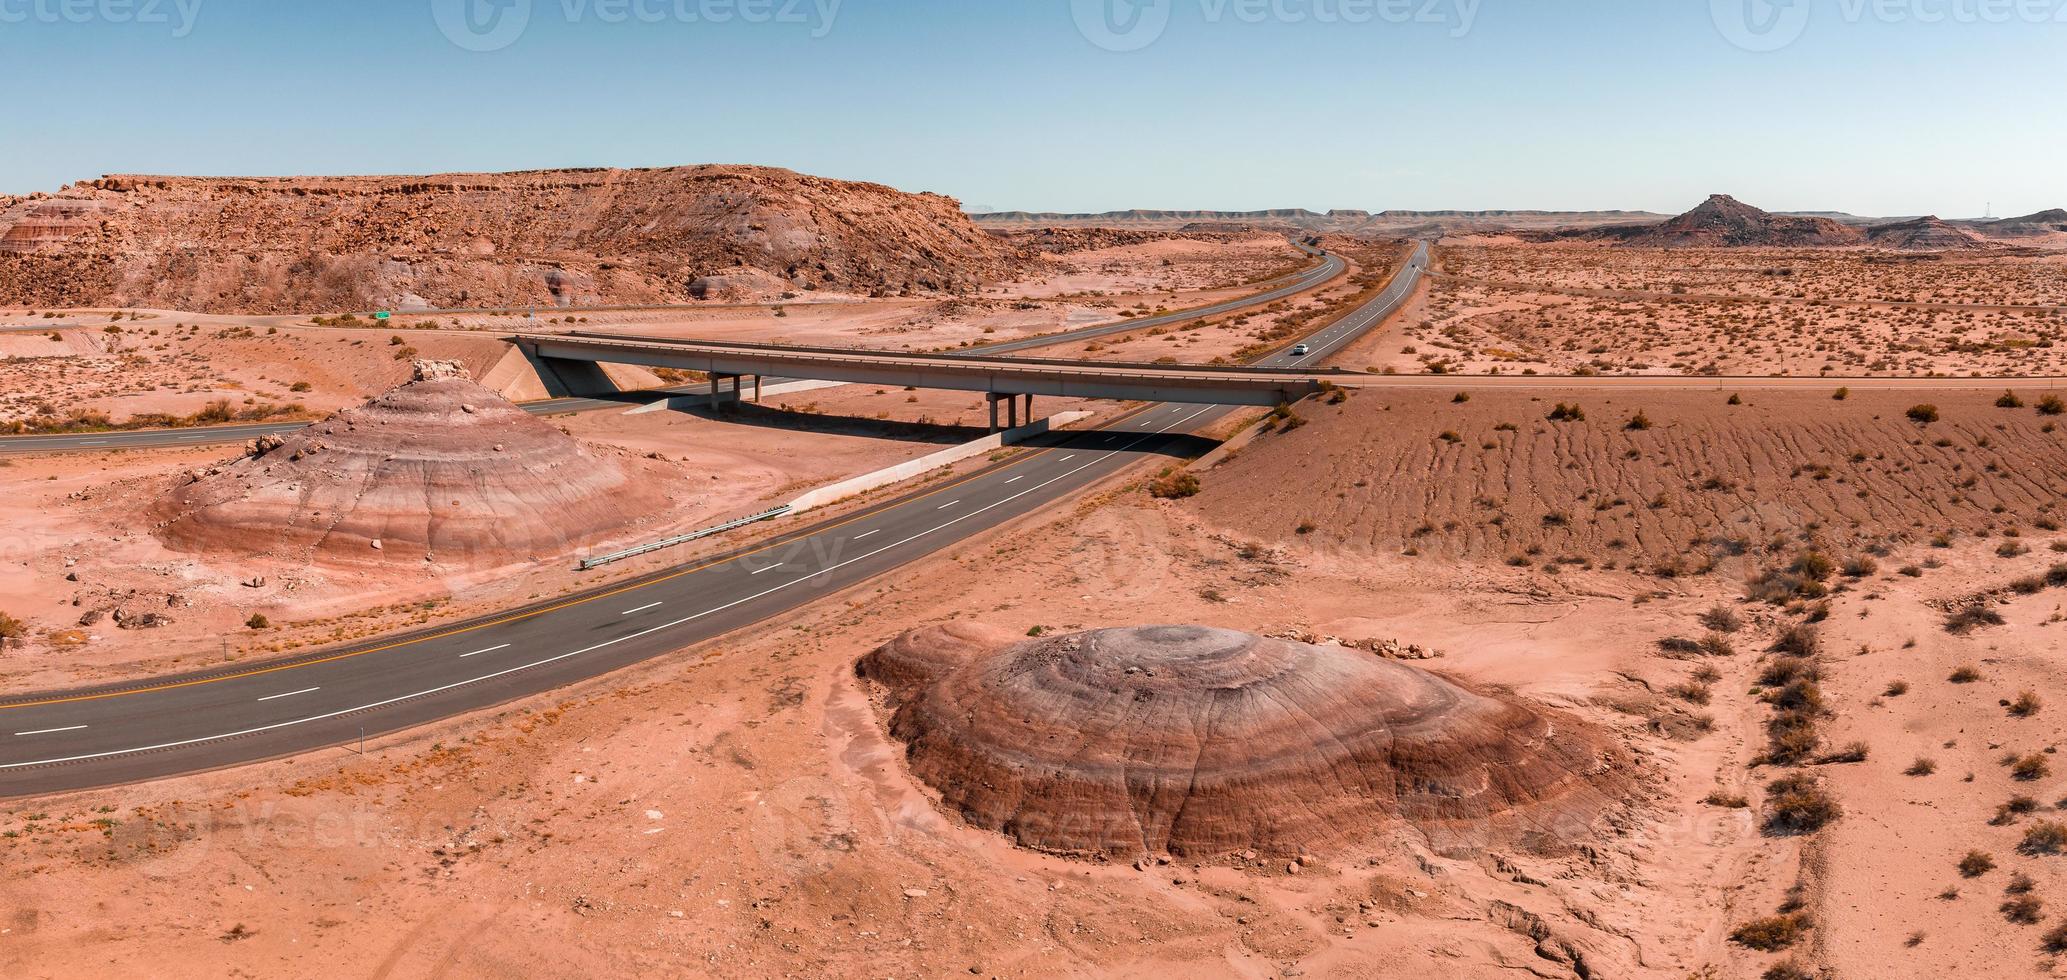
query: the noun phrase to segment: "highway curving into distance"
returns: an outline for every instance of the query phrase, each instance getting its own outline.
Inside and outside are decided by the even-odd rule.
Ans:
[[[1319,287],[1345,272],[1348,264],[1339,257],[1296,241],[1292,245],[1319,261],[1301,271],[1266,282],[1261,291],[1211,305],[1148,317],[1117,321],[1040,336],[946,352],[946,356],[1004,354],[1169,325],[1266,305]],[[0,455],[187,447],[241,443],[263,435],[293,432],[311,423],[300,421],[187,428],[0,437]],[[544,415],[605,410],[676,395],[697,395],[708,390],[702,383],[644,392],[627,393],[619,398],[562,398],[526,403],[520,407],[533,414]],[[793,379],[767,378],[764,383],[772,386]]]
[[[790,612],[1063,499],[1147,459],[1195,456],[1209,445],[1191,434],[1235,410],[1231,407],[1152,404],[1100,429],[1054,433],[1026,453],[973,474],[724,555],[602,589],[436,630],[279,661],[95,688],[0,699],[0,797],[19,797],[142,781],[254,762],[394,732],[590,679]],[[1319,361],[1371,330],[1411,295],[1429,258],[1422,244],[1383,293],[1303,341],[1313,352],[1297,359],[1285,351],[1257,362],[1259,366],[1294,367]]]

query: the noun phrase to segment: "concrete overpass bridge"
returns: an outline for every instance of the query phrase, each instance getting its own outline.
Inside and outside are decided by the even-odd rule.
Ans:
[[[1270,407],[1298,401],[1332,385],[1368,378],[1366,374],[1330,369],[1223,367],[1022,358],[966,354],[914,353],[645,338],[593,333],[563,335],[521,335],[511,338],[527,355],[573,377],[601,362],[697,371],[709,374],[714,403],[741,399],[746,379],[777,378],[980,392],[990,397],[993,427],[998,427],[1000,402],[1008,407],[1007,425],[1018,423],[1021,399],[1030,420],[1035,396],[1129,401]]]

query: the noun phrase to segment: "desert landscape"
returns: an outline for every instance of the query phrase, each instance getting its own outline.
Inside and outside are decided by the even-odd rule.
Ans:
[[[0,54],[14,70],[0,180],[0,978],[736,979],[1843,980],[2061,977],[2067,953],[2067,227],[2055,99],[2061,19],[2044,3],[1630,5],[1046,2],[1025,4],[649,3],[0,3]]]

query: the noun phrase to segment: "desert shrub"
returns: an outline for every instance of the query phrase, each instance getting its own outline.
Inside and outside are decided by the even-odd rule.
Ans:
[[[1984,603],[1975,603],[1963,607],[1949,614],[1944,625],[1946,631],[1955,635],[1964,635],[1981,628],[2004,625],[2006,621],[1999,611]]]
[[[1959,874],[1966,878],[1976,878],[1984,875],[1995,869],[1996,864],[1992,856],[1979,850],[1970,850],[1966,856],[1962,858],[1958,865]]]
[[[1453,398],[1453,404],[1463,404],[1471,401],[1471,394],[1464,392],[1458,392]]]
[[[1827,581],[1837,570],[1836,564],[1828,557],[1817,551],[1811,550],[1803,550],[1797,556],[1788,570],[1811,581],[1820,582]]]
[[[1799,658],[1813,658],[1820,650],[1820,633],[1815,627],[1804,624],[1792,625],[1781,631],[1772,647],[1773,652]]]
[[[1188,471],[1176,471],[1162,475],[1149,484],[1149,494],[1158,499],[1184,499],[1197,495],[1202,489],[1199,477]]]
[[[1812,921],[1804,912],[1793,912],[1754,920],[1736,928],[1730,935],[1730,940],[1745,947],[1765,952],[1778,952],[1789,948],[1800,942],[1812,925]]]
[[[2051,821],[2038,821],[2027,829],[2018,847],[2019,852],[2028,855],[2057,855],[2067,850],[2067,824]]]
[[[1725,809],[1747,809],[1750,805],[1748,800],[1741,794],[1730,793],[1722,790],[1715,790],[1704,799],[1703,803],[1707,805]]]
[[[2056,955],[2067,953],[2067,922],[2063,922],[2044,934],[2041,940],[2041,947],[2044,952]]]
[[[2032,716],[2038,713],[2042,706],[2042,701],[2036,693],[2029,690],[2024,690],[2007,707],[2008,712],[2013,716],[2022,718]]]
[[[1303,536],[1312,534],[1314,531],[1318,530],[1318,526],[1312,521],[1303,521],[1295,527],[1295,533]]]
[[[1842,764],[1856,764],[1866,762],[1870,753],[1870,747],[1862,741],[1854,741],[1833,752],[1819,758],[1818,762],[1825,765]]]
[[[1905,681],[1897,680],[1890,683],[1884,690],[1884,696],[1889,697],[1899,697],[1908,693],[1910,689],[1910,685]]]
[[[2039,752],[2012,759],[2009,764],[2012,777],[2020,781],[2029,782],[2045,778],[2050,772],[2049,763],[2045,756]],[[2062,832],[2067,834],[2067,827],[2063,827]]]
[[[2019,409],[2024,407],[2026,403],[2013,391],[2007,390],[1995,401],[1996,407],[2007,409]]]
[[[290,387],[290,391],[297,393],[306,393],[312,391],[312,385],[306,381],[297,381]]]
[[[1729,634],[1739,632],[1744,626],[1741,616],[1734,610],[1727,606],[1718,604],[1714,606],[1701,616],[1700,621],[1707,629],[1720,633]],[[2061,565],[2062,570],[2067,570],[2067,565]]]
[[[24,638],[28,633],[28,627],[24,622],[6,613],[0,613],[0,639],[9,640],[16,640]]]
[[[2035,895],[2028,894],[2010,896],[1998,907],[2008,921],[2022,925],[2038,924],[2042,915],[2043,901]]]
[[[2067,401],[2063,401],[2058,395],[2046,395],[2038,403],[2036,408],[2039,414],[2047,416],[2057,416],[2067,413]]]
[[[1702,653],[1709,656],[1718,657],[1730,657],[1735,655],[1736,651],[1734,643],[1725,635],[1719,632],[1711,632],[1702,638],[1699,644]]]
[[[1710,704],[1712,699],[1710,687],[1690,681],[1674,685],[1667,689],[1667,693],[1677,698],[1699,706],[1706,706]]]
[[[1814,716],[1806,712],[1782,711],[1776,713],[1768,723],[1769,746],[1765,762],[1777,765],[1795,765],[1809,759],[1821,745],[1820,737],[1816,729]]]
[[[1848,387],[1839,387],[1833,394],[1833,400],[1840,401],[1846,401],[1850,396],[1851,392]]]
[[[1771,704],[1783,711],[1819,714],[1824,710],[1826,702],[1820,688],[1811,680],[1802,677],[1787,684],[1771,696]]]
[[[1842,809],[1835,799],[1823,789],[1815,778],[1804,773],[1795,773],[1769,784],[1765,828],[1770,833],[1785,835],[1814,833],[1841,816]]]
[[[1761,980],[1815,980],[1814,975],[1798,962],[1793,960],[1786,960],[1768,967],[1761,975]]]
[[[1982,678],[1980,671],[1972,665],[1960,665],[1948,677],[1948,681],[1955,684],[1965,684],[1977,682]]]
[[[1631,431],[1647,431],[1654,425],[1643,410],[1639,410],[1625,423],[1625,429]]]
[[[1908,768],[1904,770],[1904,774],[1913,777],[1923,777],[1936,773],[1937,765],[1935,761],[1926,757],[1917,757]]]
[[[254,613],[247,621],[245,625],[249,628],[255,630],[262,630],[270,628],[270,623],[267,617],[262,614]]]
[[[1874,559],[1864,556],[1857,556],[1847,560],[1842,569],[1845,576],[1850,578],[1857,579],[1868,577],[1877,573],[1879,566]]]
[[[1583,408],[1575,404],[1557,403],[1547,417],[1548,421],[1559,422],[1573,422],[1584,421],[1586,417]]]
[[[1906,414],[1909,419],[1920,424],[1928,424],[1938,422],[1941,417],[1938,407],[1933,404],[1920,404],[1909,408]]]
[[[2044,576],[2048,585],[2052,587],[2067,587],[2067,563],[2053,565]]]
[[[1780,656],[1772,659],[1764,666],[1758,678],[1758,683],[1764,687],[1782,687],[1800,680],[1814,680],[1820,677],[1819,669],[1807,658],[1794,656]]]

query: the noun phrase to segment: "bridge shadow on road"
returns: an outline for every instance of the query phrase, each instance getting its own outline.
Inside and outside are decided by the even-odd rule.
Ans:
[[[990,433],[986,427],[925,422],[906,422],[774,408],[747,402],[727,406],[722,412],[714,412],[708,403],[667,410],[719,423],[801,432],[842,435],[950,447],[980,439]],[[1205,454],[1220,445],[1218,440],[1178,433],[1155,434],[1143,440],[1144,432],[1066,430],[1039,435],[1015,444],[1013,448],[1071,448],[1098,451],[1127,447],[1129,451],[1188,460]]]

